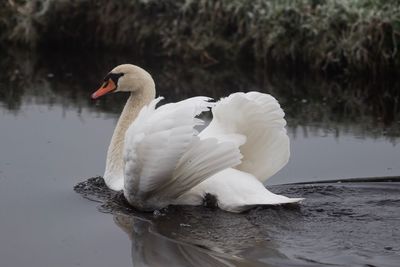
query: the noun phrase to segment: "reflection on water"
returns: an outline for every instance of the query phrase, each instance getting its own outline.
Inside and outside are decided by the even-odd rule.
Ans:
[[[96,54],[91,53],[73,54],[56,53],[45,56],[14,51],[2,55],[0,79],[0,219],[0,257],[6,266],[108,266],[129,264],[129,245],[134,264],[146,263],[150,266],[163,266],[167,261],[176,266],[191,263],[244,266],[294,266],[298,265],[319,266],[319,262],[344,264],[384,263],[390,267],[392,254],[398,254],[399,236],[393,238],[386,234],[398,232],[398,218],[390,218],[399,211],[380,209],[379,203],[398,208],[398,194],[389,194],[389,188],[373,192],[377,196],[389,196],[372,203],[376,210],[363,211],[367,214],[383,213],[379,217],[369,217],[369,233],[359,228],[366,225],[359,208],[348,208],[354,202],[338,204],[339,198],[332,203],[326,200],[328,196],[345,197],[338,189],[328,192],[300,209],[257,209],[243,215],[236,215],[199,208],[170,209],[156,218],[151,215],[136,214],[134,218],[125,212],[114,213],[114,221],[131,237],[131,244],[127,244],[125,234],[104,216],[96,213],[91,202],[82,200],[70,190],[77,182],[103,172],[106,149],[117,118],[126,98],[123,94],[108,96],[94,103],[89,97],[104,75],[115,65],[127,62],[135,63],[149,69],[157,83],[158,94],[166,97],[166,101],[174,101],[197,95],[206,95],[218,98],[231,92],[255,90],[270,93],[277,97],[286,111],[292,154],[289,164],[270,180],[270,184],[288,183],[339,178],[400,175],[400,150],[399,85],[389,81],[372,81],[366,84],[309,79],[298,74],[291,76],[257,73],[244,66],[219,66],[208,68],[180,66],[178,62],[116,56],[110,53]],[[319,243],[328,249],[322,254],[312,256],[319,247],[307,246],[320,239],[322,234],[328,227],[333,233]],[[373,258],[366,257],[362,242],[369,243],[365,238],[358,242],[356,234],[374,239],[375,246],[366,247],[373,252]],[[313,195],[303,189],[292,194],[312,199]],[[321,218],[330,225],[321,229]],[[347,191],[350,196],[358,195],[357,191]],[[380,229],[388,229],[381,238]],[[308,247],[299,254],[297,248]],[[328,237],[339,236],[334,242]],[[318,197],[318,190],[312,194]]]
[[[80,114],[84,111],[100,115],[104,117],[117,119],[126,98],[125,94],[114,94],[94,102],[88,97],[98,86],[101,79],[113,66],[126,62],[132,62],[142,66],[152,73],[156,81],[158,94],[164,96],[167,101],[176,101],[197,95],[207,95],[217,99],[232,92],[256,90],[273,94],[279,100],[285,111],[288,124],[288,131],[292,144],[292,157],[290,163],[275,177],[270,180],[272,184],[343,178],[398,175],[400,171],[397,159],[400,155],[397,145],[400,135],[400,121],[399,82],[385,81],[329,81],[318,78],[307,78],[297,73],[285,76],[273,73],[268,75],[250,70],[245,66],[220,66],[208,68],[181,66],[179,62],[155,59],[139,59],[127,56],[86,53],[81,55],[56,53],[44,57],[39,55],[10,52],[1,64],[4,71],[0,76],[0,103],[3,107],[2,112],[11,113],[20,118],[21,107],[25,105],[43,105],[51,111],[52,107],[61,107],[64,111],[71,110]],[[103,155],[97,155],[100,161],[104,161]],[[82,120],[88,119],[83,116]]]
[[[85,196],[102,202],[102,211],[113,213],[115,222],[131,239],[132,260],[135,266],[323,266],[327,265],[344,266],[397,266],[400,256],[400,226],[398,222],[400,186],[398,182],[327,184],[319,184],[275,186],[270,189],[290,196],[301,195],[307,198],[303,205],[257,208],[243,214],[234,214],[203,207],[170,207],[154,213],[141,213],[128,206],[121,193],[111,192],[105,185],[101,178],[93,178],[76,186],[75,190]]]
[[[197,247],[193,245],[176,242],[172,239],[169,239],[156,232],[149,231],[150,223],[133,216],[119,214],[114,217],[115,222],[121,229],[127,233],[132,243],[132,258],[133,266],[174,266],[178,267],[197,266],[246,266],[246,262],[243,260],[232,258],[227,255],[210,252],[205,249]]]
[[[357,137],[370,136],[375,137],[382,136],[399,136],[400,123],[399,110],[400,85],[398,81],[329,81],[325,79],[304,77],[299,74],[292,75],[258,73],[243,66],[223,66],[208,68],[182,66],[179,62],[164,61],[160,63],[159,59],[140,59],[128,57],[90,54],[68,55],[56,53],[42,57],[29,53],[14,52],[3,56],[1,67],[4,71],[0,75],[1,86],[8,90],[0,89],[0,102],[7,110],[17,112],[23,102],[51,105],[60,105],[65,108],[74,108],[78,110],[86,108],[118,114],[122,108],[125,97],[116,95],[101,99],[95,107],[88,96],[99,84],[101,77],[116,65],[125,62],[131,62],[142,66],[152,73],[156,81],[158,94],[166,97],[166,101],[176,101],[197,95],[207,95],[217,99],[235,91],[248,91],[255,90],[270,93],[277,97],[284,108],[293,135],[305,126],[315,126],[333,131],[338,136],[342,133],[354,133]]]

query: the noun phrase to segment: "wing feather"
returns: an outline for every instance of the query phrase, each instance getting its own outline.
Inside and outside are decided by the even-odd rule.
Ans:
[[[270,95],[257,92],[250,92],[248,93],[235,93],[226,98],[221,99],[212,110],[213,114],[213,119],[208,127],[200,133],[201,138],[207,138],[214,137],[222,140],[227,137],[235,138],[240,146],[240,151],[243,156],[242,163],[234,168],[252,174],[263,182],[280,170],[288,161],[290,154],[290,148],[289,139],[286,133],[286,122],[284,118],[284,113],[276,99]]]
[[[237,146],[231,142],[222,142],[214,138],[200,140],[196,135],[195,126],[204,122],[194,117],[207,110],[214,104],[207,101],[211,99],[204,97],[193,97],[177,103],[168,104],[155,108],[160,98],[153,101],[146,107],[142,109],[137,118],[128,129],[125,137],[124,160],[124,190],[136,196],[134,198],[147,199],[155,196],[159,199],[174,199],[217,172],[223,169],[240,164],[241,155]]]

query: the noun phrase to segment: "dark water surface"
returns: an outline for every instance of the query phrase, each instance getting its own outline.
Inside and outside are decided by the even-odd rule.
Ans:
[[[96,103],[89,99],[102,77],[116,64],[131,62],[144,66],[154,75],[158,88],[158,94],[166,97],[166,101],[174,101],[201,94],[217,98],[235,91],[256,90],[273,94],[282,104],[287,116],[292,155],[289,164],[269,181],[269,185],[361,177],[400,176],[400,128],[398,84],[387,81],[363,83],[347,81],[345,85],[318,79],[308,79],[299,74],[291,76],[257,73],[244,66],[218,66],[210,68],[192,67],[181,67],[175,62],[106,55],[56,53],[45,56],[23,53],[11,52],[2,56],[0,81],[0,266],[133,266],[141,266],[145,260],[149,266],[162,266],[171,261],[171,266],[204,265],[229,266],[320,266],[321,264],[339,266],[398,266],[399,258],[400,192],[399,183],[371,183],[274,186],[273,191],[308,198],[300,208],[289,207],[252,210],[244,214],[236,215],[204,208],[171,208],[158,214],[142,214],[128,215],[126,207],[115,209],[116,201],[103,205],[103,211],[113,212],[113,216],[99,212],[96,208],[99,204],[83,198],[72,190],[74,186],[87,178],[102,174],[108,143],[126,95],[107,96]],[[88,196],[104,202],[112,198],[99,188],[100,196],[93,197],[93,183],[87,187]]]
[[[395,182],[379,182],[331,183],[270,186],[271,191],[291,196],[302,195],[307,199],[302,205],[291,205],[275,207],[259,207],[243,214],[233,214],[205,207],[170,207],[152,214],[139,213],[127,205],[121,193],[112,192],[105,185],[102,178],[94,178],[77,185],[75,190],[91,200],[101,201],[101,211],[113,213],[116,224],[128,235],[132,243],[132,259],[136,266],[267,266],[397,266],[400,261],[400,221],[399,217],[400,207],[400,179]]]

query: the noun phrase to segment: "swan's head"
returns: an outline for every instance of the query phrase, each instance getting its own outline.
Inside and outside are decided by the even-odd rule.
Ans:
[[[92,98],[96,99],[106,94],[114,92],[127,92],[142,93],[146,93],[146,91],[154,91],[155,89],[154,81],[149,73],[143,69],[137,66],[130,64],[123,64],[116,67],[108,73],[105,77],[102,85],[97,91],[92,94]]]

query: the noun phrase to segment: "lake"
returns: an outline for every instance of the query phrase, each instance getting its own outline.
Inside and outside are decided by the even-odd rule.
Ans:
[[[2,54],[0,81],[0,256],[2,266],[161,266],[206,266],[319,266],[323,264],[335,264],[341,266],[396,266],[400,259],[399,183],[390,182],[317,185],[282,185],[287,184],[355,178],[383,177],[394,181],[400,174],[400,126],[398,85],[390,81],[372,81],[366,82],[331,80],[307,76],[301,73],[285,74],[255,71],[253,66],[184,66],[172,60],[87,52],[73,53],[49,52],[44,55],[15,51]],[[232,92],[255,90],[272,94],[279,100],[286,113],[288,133],[291,141],[291,158],[287,166],[267,182],[272,191],[309,198],[302,207],[258,209],[239,215],[204,208],[172,207],[157,214],[141,214],[131,210],[117,208],[120,203],[117,196],[110,202],[107,190],[99,185],[102,193],[89,201],[72,190],[75,185],[89,178],[103,175],[107,146],[127,95],[111,95],[97,101],[90,100],[90,95],[99,85],[104,75],[116,65],[128,62],[142,66],[152,73],[157,85],[157,94],[166,97],[166,102],[181,100],[194,95],[207,95],[217,99]],[[88,183],[88,190],[93,191],[96,183]],[[326,240],[320,238],[326,232]]]

